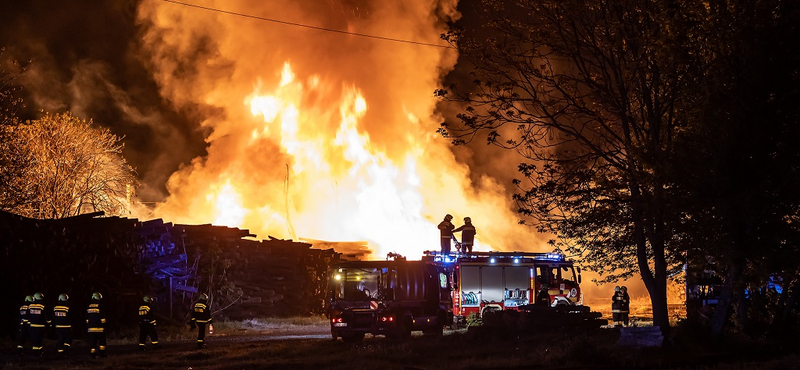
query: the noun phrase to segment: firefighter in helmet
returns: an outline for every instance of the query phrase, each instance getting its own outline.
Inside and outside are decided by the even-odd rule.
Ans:
[[[629,324],[630,299],[629,295],[626,286],[621,286],[620,290],[622,294],[621,314],[623,323],[626,328]]]
[[[24,355],[24,345],[28,338],[29,332],[29,323],[28,316],[29,306],[33,301],[33,295],[29,295],[24,298],[24,301],[19,310],[19,324],[17,336],[17,344],[16,348],[18,353],[20,356]]]
[[[71,321],[69,311],[69,296],[63,293],[58,296],[58,303],[53,310],[53,322],[55,329],[57,340],[57,349],[59,356],[62,356],[69,351],[73,339]]]
[[[623,313],[623,305],[624,297],[621,289],[619,286],[615,286],[615,291],[612,297],[612,320],[615,327],[621,324],[623,320],[622,311]]]
[[[94,292],[91,297],[91,301],[87,310],[87,317],[86,321],[87,325],[87,333],[90,350],[90,354],[92,358],[97,358],[98,354],[102,357],[106,357],[106,337],[105,332],[106,318],[101,303],[103,297],[100,292]]]
[[[536,301],[535,305],[543,307],[550,307],[551,305],[549,290],[549,286],[547,283],[543,283],[539,291],[536,296]]]
[[[39,356],[43,356],[43,349],[42,342],[44,338],[46,328],[49,322],[48,321],[45,314],[45,307],[43,303],[44,295],[38,292],[33,295],[33,301],[29,304],[27,317],[29,324],[29,335],[31,340],[33,354]]]
[[[143,296],[143,301],[138,310],[139,322],[139,339],[138,346],[141,351],[145,350],[146,343],[145,343],[148,336],[153,347],[157,349],[159,344],[156,329],[156,321],[152,307],[154,300],[154,298],[148,295]]]
[[[461,239],[462,247],[462,252],[467,254],[471,253],[474,241],[474,237],[476,234],[476,229],[472,223],[470,217],[464,217],[464,225],[461,226],[453,230],[453,232],[461,232],[462,240]]]
[[[197,348],[205,348],[206,325],[211,325],[212,321],[208,300],[209,298],[207,294],[203,293],[199,297],[198,301],[194,304],[189,325],[191,329],[197,328],[198,332],[197,341]]]
[[[441,253],[450,253],[451,247],[451,240],[453,237],[453,231],[455,227],[452,223],[453,216],[447,213],[442,222],[438,223],[438,229],[440,230],[441,242]]]

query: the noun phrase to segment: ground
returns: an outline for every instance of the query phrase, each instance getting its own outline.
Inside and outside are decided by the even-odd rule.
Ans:
[[[617,329],[605,328],[589,332],[567,333],[541,333],[511,338],[500,333],[488,335],[466,330],[448,331],[441,337],[414,336],[406,342],[395,342],[382,337],[365,339],[362,343],[353,345],[331,340],[326,321],[321,318],[296,321],[256,320],[232,323],[217,323],[215,333],[209,336],[207,349],[197,350],[187,328],[164,328],[161,337],[161,349],[139,352],[131,333],[110,342],[107,358],[90,359],[86,343],[76,340],[73,353],[62,359],[56,357],[52,340],[45,343],[47,352],[44,358],[16,357],[10,340],[5,340],[0,359],[2,369],[210,369],[214,370],[233,369],[524,369],[532,368],[555,369],[749,369],[757,366],[760,370],[797,368],[800,358],[797,352],[782,350],[746,350],[734,347],[700,349],[691,343],[674,343],[664,348],[631,349],[614,346],[620,333]]]

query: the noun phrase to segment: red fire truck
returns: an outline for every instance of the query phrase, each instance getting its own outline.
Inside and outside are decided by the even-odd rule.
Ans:
[[[468,255],[455,253],[443,253],[436,251],[426,251],[422,260],[446,266],[452,280],[454,325],[462,326],[466,321],[466,317],[473,313],[480,317],[488,310],[516,310],[520,307],[533,304],[543,285],[546,284],[550,307],[582,305],[583,299],[580,287],[581,280],[580,269],[559,253],[503,252],[475,252]]]
[[[343,261],[333,267],[329,287],[329,316],[331,320],[331,331],[333,339],[340,338],[347,342],[356,342],[362,340],[365,334],[382,335],[403,339],[410,337],[412,331],[422,331],[427,334],[441,335],[444,326],[452,323],[452,291],[446,268],[438,264],[422,261],[407,261],[403,258],[395,255],[394,259],[383,261]]]

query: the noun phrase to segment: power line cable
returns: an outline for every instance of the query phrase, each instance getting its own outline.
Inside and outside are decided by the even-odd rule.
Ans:
[[[188,3],[172,0],[157,0],[159,1],[210,11],[270,22],[306,28],[323,31],[350,35],[395,42],[424,46],[441,48],[456,49],[453,46],[428,43],[402,39],[346,31],[292,22],[258,16],[214,8]]]

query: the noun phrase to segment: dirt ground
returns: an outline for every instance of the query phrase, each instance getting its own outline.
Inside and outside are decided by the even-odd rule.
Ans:
[[[690,344],[674,344],[664,348],[635,349],[615,347],[620,331],[613,329],[601,329],[586,333],[545,333],[513,338],[501,335],[484,336],[468,330],[446,331],[442,337],[427,337],[415,334],[409,341],[396,342],[380,337],[367,337],[362,343],[353,345],[331,340],[326,321],[301,325],[264,325],[257,323],[224,326],[208,338],[207,348],[198,350],[187,332],[174,332],[167,329],[161,337],[161,347],[155,351],[148,345],[146,352],[140,352],[135,341],[128,337],[111,341],[106,358],[90,359],[86,342],[76,341],[70,354],[64,358],[57,358],[52,340],[45,342],[46,353],[43,358],[17,357],[9,340],[4,342],[0,359],[0,368],[7,369],[181,369],[185,370],[260,369],[523,369],[535,368],[552,369],[747,369],[757,366],[760,370],[797,368],[800,358],[797,353],[740,350],[733,348],[712,350],[695,348]]]

